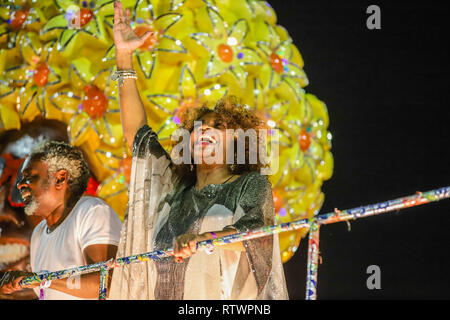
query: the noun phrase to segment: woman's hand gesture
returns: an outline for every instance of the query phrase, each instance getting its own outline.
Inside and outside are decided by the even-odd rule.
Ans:
[[[131,53],[143,44],[147,39],[153,35],[153,32],[148,31],[144,33],[141,37],[137,36],[133,31],[131,27],[130,20],[130,13],[129,9],[126,9],[124,17],[122,2],[118,1],[114,1],[114,24],[113,31],[116,53]]]

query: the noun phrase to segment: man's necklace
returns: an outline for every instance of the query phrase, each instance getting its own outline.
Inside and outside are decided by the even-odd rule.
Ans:
[[[47,224],[47,230],[46,228],[47,234],[49,234],[55,230],[61,223],[56,223],[58,224],[54,224],[51,229]]]
[[[71,209],[67,211],[67,213],[60,218],[51,228],[47,225],[46,231],[48,235],[49,234],[55,230],[67,217],[73,208],[73,206]]]

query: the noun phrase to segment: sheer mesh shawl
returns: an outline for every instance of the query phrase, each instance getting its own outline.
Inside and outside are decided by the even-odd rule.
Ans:
[[[182,299],[287,299],[288,295],[279,250],[278,235],[243,242],[246,252],[234,251],[216,248],[213,253],[199,252],[193,255],[187,263],[182,284]],[[127,256],[156,250],[155,245],[156,236],[166,222],[170,213],[170,199],[176,198],[173,194],[180,180],[171,168],[170,157],[159,143],[155,132],[145,124],[137,133],[134,141],[132,167],[129,192],[129,200],[120,240],[117,257]],[[257,173],[248,176],[244,193],[240,197],[235,212],[230,212],[226,207],[216,205],[209,209],[202,219],[198,228],[198,233],[221,230],[231,226],[242,231],[274,223],[274,215],[272,193],[267,178]],[[109,299],[153,299],[159,297],[158,273],[154,260],[115,268],[113,273]],[[252,190],[249,194],[246,190]]]

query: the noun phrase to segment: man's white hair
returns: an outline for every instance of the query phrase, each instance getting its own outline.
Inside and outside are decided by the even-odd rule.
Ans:
[[[90,176],[88,167],[80,150],[64,142],[50,141],[46,141],[37,145],[31,152],[29,156],[33,159],[37,159],[44,162],[48,165],[48,171],[49,177],[60,170],[66,170],[68,174],[68,184],[74,198],[80,197],[86,189]]]

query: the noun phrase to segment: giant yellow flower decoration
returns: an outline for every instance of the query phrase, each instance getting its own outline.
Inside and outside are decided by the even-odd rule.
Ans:
[[[190,36],[196,43],[206,51],[206,57],[200,62],[205,70],[204,74],[198,77],[208,79],[228,76],[229,81],[234,82],[241,88],[245,88],[246,80],[248,73],[246,66],[258,66],[262,65],[261,59],[254,49],[244,45],[244,41],[249,29],[248,22],[244,19],[237,19],[229,29],[226,23],[217,11],[210,7],[205,8],[211,27],[209,32],[200,32],[192,33]],[[198,55],[202,56],[202,51],[199,47]]]
[[[255,0],[122,0],[124,7],[130,9],[133,30],[138,34],[151,30],[156,34],[132,55],[138,75],[137,84],[148,115],[148,122],[158,133],[164,147],[169,148],[169,137],[179,124],[179,113],[186,108],[208,101],[214,101],[227,94],[235,95],[251,108],[261,111],[270,127],[269,140],[274,140],[278,131],[279,169],[269,177],[273,187],[276,218],[279,223],[311,217],[319,212],[325,197],[321,189],[323,182],[331,177],[333,170],[333,158],[331,152],[331,135],[328,131],[328,117],[326,105],[313,95],[306,92],[308,80],[303,68],[303,59],[287,31],[277,23],[275,13],[267,2]],[[16,0],[13,5],[0,7],[0,131],[20,127],[21,122],[29,121],[38,116],[60,120],[68,126],[70,141],[84,150],[94,175],[99,182],[98,195],[107,201],[123,219],[127,200],[127,187],[131,152],[125,143],[121,127],[117,88],[109,79],[115,63],[113,40],[113,0],[90,1],[50,0],[39,1],[39,7],[34,0]],[[302,230],[280,234],[280,247],[283,261],[287,261],[295,252],[307,230]]]
[[[6,68],[5,73],[6,77],[11,80],[11,85],[15,87],[20,88],[17,97],[17,108],[23,120],[32,121],[38,115],[47,116],[48,112],[51,118],[56,118],[57,116],[51,114],[51,108],[49,109],[46,93],[53,90],[62,84],[62,71],[56,66],[52,66],[49,60],[54,43],[50,42],[42,45],[36,33],[30,32],[24,34],[20,41],[21,48],[20,52],[24,63]]]
[[[262,34],[265,40],[257,41],[257,48],[261,51],[266,63],[264,65],[261,70],[260,77],[264,87],[268,87],[270,89],[275,89],[283,82],[287,84],[293,91],[298,99],[300,98],[300,91],[298,85],[293,81],[296,81],[303,87],[308,84],[308,80],[301,66],[292,61],[296,48],[292,45],[292,41],[289,37],[285,40],[281,40],[281,37],[269,23],[265,22],[263,25],[268,31]],[[303,62],[299,56],[298,57],[299,62],[303,64]]]
[[[147,40],[134,54],[140,70],[146,79],[149,79],[152,75],[156,61],[156,52],[167,52],[179,54],[186,54],[187,52],[181,41],[169,35],[170,29],[181,19],[182,15],[177,13],[166,13],[156,17],[155,15],[154,6],[150,0],[137,0],[133,5],[133,11],[131,19],[131,24],[134,32],[139,36],[148,31],[154,32],[154,35]],[[114,44],[107,50],[104,61],[115,60]],[[112,31],[113,25],[113,16],[112,14],[105,17],[105,23]]]
[[[103,16],[108,10],[112,10],[114,0],[82,1],[55,0],[56,5],[58,6],[61,13],[51,18],[43,27],[41,31],[41,35],[45,40],[57,38],[57,48],[64,56],[73,57],[76,53],[75,49],[77,40],[81,37],[85,41],[94,41],[98,40],[99,44],[107,44],[107,37],[103,22]]]
[[[84,57],[74,60],[69,69],[69,75],[72,86],[75,90],[64,89],[53,94],[50,98],[51,103],[59,110],[65,113],[71,114],[70,120],[68,126],[69,140],[75,145],[81,145],[92,136],[90,129],[95,133],[96,138],[100,139],[105,145],[117,146],[123,144],[123,135],[121,127],[118,102],[116,88],[110,85],[110,69],[105,69],[98,71],[94,76],[90,72],[91,62]]]
[[[0,5],[0,43],[6,42],[7,48],[11,49],[16,47],[17,43],[20,38],[20,34],[24,31],[38,31],[46,19],[40,7],[33,6],[33,1],[21,0],[12,1],[2,2]],[[41,4],[44,8],[49,2],[49,0],[43,0]]]

